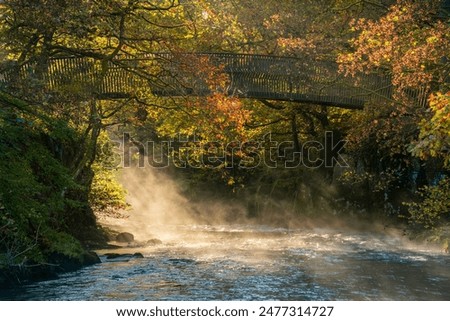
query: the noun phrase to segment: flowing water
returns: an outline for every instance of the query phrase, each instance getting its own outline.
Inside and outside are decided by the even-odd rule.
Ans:
[[[193,204],[183,197],[178,184],[169,178],[152,170],[129,169],[124,172],[123,182],[129,192],[129,200],[134,209],[130,214],[130,218],[112,223],[118,230],[132,232],[141,243],[156,237],[163,243],[149,246],[114,250],[118,253],[142,253],[144,258],[111,260],[106,258],[107,250],[98,252],[103,262],[72,273],[62,274],[60,278],[26,285],[7,292],[0,291],[0,299],[13,300],[450,300],[450,257],[436,249],[416,246],[395,233],[350,229],[346,223],[325,228],[323,223],[308,224],[304,221],[275,228],[272,224],[236,219],[246,215],[231,203],[202,200],[201,204]],[[287,221],[286,214],[279,214],[283,221]]]
[[[166,232],[173,232],[177,237],[165,239],[163,244],[135,249],[122,249],[115,252],[130,253],[141,252],[145,258],[133,258],[125,260],[106,260],[105,251],[100,252],[103,263],[63,275],[58,279],[40,282],[22,287],[3,295],[2,299],[25,300],[450,300],[450,256],[428,249],[420,249],[407,245],[399,238],[376,233],[329,230],[323,229],[276,229],[262,226],[230,225],[215,226],[207,225],[187,225],[183,226],[165,226]]]

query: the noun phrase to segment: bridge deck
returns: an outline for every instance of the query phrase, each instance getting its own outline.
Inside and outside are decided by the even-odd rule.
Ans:
[[[359,109],[369,102],[381,102],[392,97],[392,86],[388,77],[377,75],[360,75],[357,79],[347,78],[340,74],[336,63],[327,61],[313,61],[295,58],[258,55],[212,53],[199,53],[197,54],[153,54],[145,57],[117,59],[109,62],[106,73],[102,73],[101,62],[92,59],[72,57],[64,58],[53,58],[49,60],[46,72],[40,78],[36,72],[36,68],[26,64],[14,72],[0,74],[0,84],[4,87],[17,83],[17,79],[28,81],[38,78],[43,79],[47,89],[51,91],[59,91],[63,90],[96,96],[101,99],[116,99],[130,96],[138,89],[149,88],[155,95],[164,96],[207,95],[216,89],[238,97],[260,99],[292,101]],[[211,77],[210,73],[227,74],[226,84],[214,89],[206,78]],[[416,94],[417,104],[424,104],[423,94]],[[210,66],[204,70],[202,64]]]

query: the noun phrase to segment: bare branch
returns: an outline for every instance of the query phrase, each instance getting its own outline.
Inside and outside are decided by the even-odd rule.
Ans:
[[[244,126],[248,128],[253,129],[270,126],[271,125],[277,124],[277,123],[289,121],[290,119],[285,118],[281,118],[270,122],[262,124],[254,124],[246,123]]]
[[[268,107],[272,109],[281,110],[285,109],[286,108],[282,106],[278,106],[266,100],[258,100]]]
[[[166,6],[160,6],[153,3],[146,1],[142,1],[144,2],[140,3],[142,5],[136,5],[135,8],[138,9],[149,11],[167,11],[180,6],[179,0],[173,0]]]

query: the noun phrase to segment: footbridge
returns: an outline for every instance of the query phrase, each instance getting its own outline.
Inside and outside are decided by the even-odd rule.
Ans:
[[[46,61],[44,68],[38,68],[36,63],[27,63],[20,66],[5,68],[0,73],[0,87],[4,90],[12,90],[16,87],[41,82],[46,90],[53,92],[64,91],[76,92],[85,95],[92,95],[99,99],[119,99],[134,96],[138,91],[149,90],[155,95],[165,97],[209,95],[216,91],[242,98],[288,101],[357,109],[362,109],[368,102],[381,103],[392,99],[393,90],[389,76],[381,74],[362,74],[352,77],[346,77],[338,71],[337,62],[265,55],[214,53],[161,53],[130,57],[119,57],[109,60],[104,60],[81,57],[65,57],[51,58]],[[418,90],[412,93],[418,106],[425,104],[425,95]]]

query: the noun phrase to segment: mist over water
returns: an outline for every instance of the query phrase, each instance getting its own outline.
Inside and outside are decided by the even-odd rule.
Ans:
[[[240,204],[223,201],[204,199],[200,202],[193,202],[183,195],[181,183],[175,181],[164,171],[153,168],[130,167],[123,170],[121,177],[121,181],[128,193],[127,202],[131,205],[131,209],[127,213],[128,218],[111,221],[119,230],[131,232],[141,241],[153,238],[170,239],[180,237],[180,233],[188,226],[208,225],[212,226],[231,223],[236,224],[249,224],[244,207]]]
[[[244,205],[206,199],[202,202],[190,202],[183,194],[183,185],[172,180],[166,173],[153,169],[126,168],[121,179],[128,190],[128,201],[134,206],[126,218],[107,219],[103,222],[118,230],[134,233],[138,245],[150,239],[159,238],[163,243],[98,251],[103,263],[63,275],[60,279],[41,282],[20,288],[6,294],[0,292],[0,298],[20,300],[450,300],[450,257],[440,252],[438,248],[417,245],[406,240],[395,231],[357,228],[337,219],[326,225],[327,219],[309,220],[290,218],[289,224],[268,224],[282,221],[268,217],[253,219],[247,218]],[[119,253],[143,253],[143,259],[109,260],[105,254],[112,251]],[[286,213],[271,213],[276,217]]]
[[[332,231],[338,234],[349,232],[354,233],[370,233],[388,237],[409,249],[415,248],[420,249],[418,245],[407,241],[399,230],[389,229],[381,223],[365,222],[354,217],[340,217],[336,215],[331,215],[332,207],[324,201],[323,206],[312,215],[305,215],[292,213],[284,203],[277,204],[278,211],[263,210],[257,217],[249,217],[245,203],[241,200],[210,198],[209,193],[200,191],[196,201],[189,200],[184,194],[189,187],[184,186],[183,182],[174,180],[165,170],[149,167],[131,167],[122,169],[120,180],[127,191],[127,202],[132,206],[126,213],[127,218],[108,219],[103,223],[110,224],[119,231],[133,233],[138,241],[144,241],[152,238],[169,239],[173,240],[179,238],[185,240],[183,233],[187,230],[222,231],[239,232],[243,235],[253,234],[255,229],[265,233],[269,231],[274,232],[290,233],[295,230],[320,231]],[[234,239],[230,233],[228,245]],[[278,202],[272,199],[271,203]],[[432,250],[424,247],[422,249]]]
[[[164,174],[148,168],[129,168],[124,170],[122,177],[122,183],[128,192],[127,202],[132,206],[129,214],[129,218],[123,221],[124,228],[129,228],[131,232],[139,238],[147,238],[152,235],[156,231],[160,231],[160,226],[173,226],[191,224],[194,222],[191,212],[189,201],[179,193],[177,185]]]

